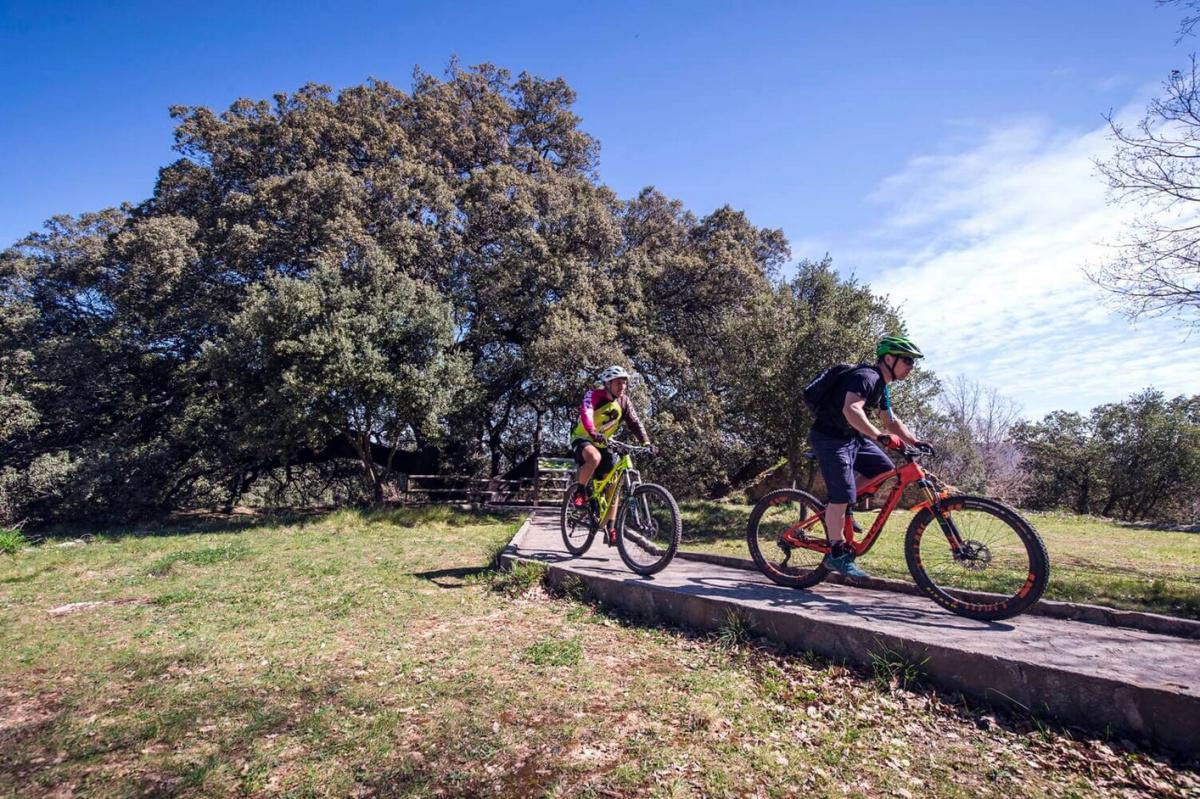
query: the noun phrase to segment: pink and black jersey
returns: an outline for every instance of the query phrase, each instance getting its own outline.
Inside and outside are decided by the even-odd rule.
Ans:
[[[596,436],[606,440],[612,438],[624,419],[643,442],[648,442],[649,438],[632,402],[626,393],[614,399],[607,389],[589,389],[584,395],[580,408],[579,418],[572,432],[572,441],[589,440]]]

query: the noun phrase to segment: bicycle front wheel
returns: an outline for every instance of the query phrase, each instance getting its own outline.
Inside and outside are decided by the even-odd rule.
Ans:
[[[808,588],[820,582],[829,574],[822,562],[829,545],[824,519],[825,506],[809,493],[795,489],[786,488],[773,491],[761,498],[754,508],[749,519],[747,534],[749,550],[758,568],[775,583],[792,588]],[[824,547],[824,551],[797,544]]]
[[[941,502],[942,518],[938,519],[932,509],[925,509],[914,517],[906,533],[905,550],[908,567],[918,586],[939,605],[959,615],[980,620],[999,620],[1017,615],[1035,603],[1045,590],[1049,577],[1049,557],[1041,538],[1029,522],[1003,503],[985,498],[961,495],[949,497]]]
[[[579,556],[586,552],[592,543],[598,526],[590,507],[590,501],[578,508],[574,504],[575,487],[567,489],[560,511],[560,526],[564,544],[569,553],[574,556]]]
[[[641,575],[650,575],[662,570],[673,558],[681,540],[681,516],[675,500],[665,488],[654,484],[640,484],[625,498],[619,511],[617,544],[619,553],[628,568]]]

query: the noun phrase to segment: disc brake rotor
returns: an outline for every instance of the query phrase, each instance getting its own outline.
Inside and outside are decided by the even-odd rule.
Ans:
[[[964,568],[974,571],[980,571],[986,569],[990,565],[991,555],[989,548],[982,542],[971,540],[965,540],[956,558]]]

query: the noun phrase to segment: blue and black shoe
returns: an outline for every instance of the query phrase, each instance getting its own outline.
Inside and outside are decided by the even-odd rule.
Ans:
[[[866,579],[871,576],[859,567],[855,561],[855,554],[847,549],[843,549],[839,554],[829,553],[823,559],[822,564],[826,569],[836,572],[852,579]]]

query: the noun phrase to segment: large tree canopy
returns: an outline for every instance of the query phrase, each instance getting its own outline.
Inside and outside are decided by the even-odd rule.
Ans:
[[[1196,521],[1200,514],[1200,395],[1166,399],[1162,393],[1148,389],[1123,402],[1098,406],[1087,415],[1059,412],[1047,415],[1041,422],[1018,425],[1015,436],[1027,453],[1032,490],[1028,498],[1033,507],[1070,507],[1076,511],[1131,520]]]
[[[803,263],[795,277],[780,276],[791,253],[781,231],[759,228],[730,206],[700,217],[651,187],[622,201],[597,178],[598,143],[581,130],[568,84],[484,65],[465,70],[453,63],[443,79],[418,72],[408,93],[377,80],[336,93],[317,84],[265,101],[238,100],[221,114],[202,107],[175,107],[177,161],[162,168],[152,197],[136,205],[54,221],[0,254],[0,514],[31,519],[152,513],[197,502],[233,502],[265,475],[306,469],[331,460],[356,464],[364,497],[381,497],[392,473],[447,468],[499,473],[537,453],[562,448],[580,394],[601,366],[620,361],[641,374],[633,392],[653,417],[654,435],[670,454],[657,468],[682,494],[719,488],[755,455],[796,455],[805,424],[795,388],[828,361],[862,357],[877,334],[901,327],[894,313],[865,287],[840,280],[827,264]]]

